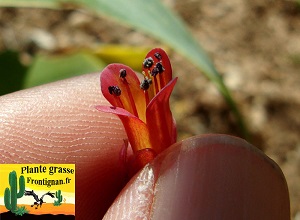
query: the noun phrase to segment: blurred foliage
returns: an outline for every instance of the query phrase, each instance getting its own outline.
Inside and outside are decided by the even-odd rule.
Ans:
[[[17,52],[9,51],[5,51],[1,53],[0,54],[0,95],[2,95],[16,91],[21,89],[22,87],[23,80],[25,76],[27,68],[20,63],[19,59],[19,55]]]
[[[144,59],[146,54],[153,48],[151,47],[137,47],[122,45],[111,45],[105,44],[107,45],[102,45],[94,49],[94,54],[102,60],[107,63],[121,63],[126,65],[137,71],[141,72],[142,70],[142,63]]]
[[[116,21],[137,29],[163,42],[170,47],[187,58],[203,73],[214,83],[227,102],[236,118],[241,131],[246,138],[248,133],[241,115],[228,89],[225,85],[220,75],[200,45],[188,30],[185,24],[177,15],[158,0],[130,0],[130,5],[127,1],[121,0],[114,0],[112,1],[106,0],[27,0],[0,0],[0,6],[19,7],[40,7],[56,9],[60,9],[64,7],[74,6],[79,7],[84,7],[97,14],[104,15]],[[108,50],[104,51],[96,51],[96,55],[105,54],[106,61],[111,62],[116,62],[112,59],[115,55],[113,53],[109,55]],[[45,59],[42,63],[38,63],[39,67],[38,71],[42,71],[41,65],[46,63]],[[58,79],[56,75],[55,77],[48,77],[49,80]],[[47,80],[42,80],[41,78],[35,82],[47,82]],[[26,79],[26,85],[28,85],[29,80]],[[121,61],[125,63],[126,58]],[[46,77],[46,73],[41,75]],[[61,71],[59,75],[62,75]]]
[[[105,63],[88,53],[84,52],[79,52],[67,55],[45,56],[37,56],[28,71],[24,83],[24,88],[27,88],[51,82],[91,72],[95,72],[103,69],[106,65]]]
[[[293,65],[298,66],[300,67],[300,54],[293,54],[289,57]]]

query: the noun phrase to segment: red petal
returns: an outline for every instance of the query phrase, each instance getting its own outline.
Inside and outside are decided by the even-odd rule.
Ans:
[[[149,68],[144,65],[143,66],[143,71],[147,77],[152,79],[153,83],[153,84],[148,91],[150,99],[151,100],[155,95],[156,94],[172,80],[172,69],[170,61],[168,56],[165,51],[160,48],[154,48],[146,55],[145,60],[149,59],[150,57],[153,61],[153,65]],[[158,73],[155,77],[151,77],[151,73],[156,66],[159,62],[165,70],[161,73]]]
[[[138,151],[134,154],[134,159],[133,157],[132,165],[131,169],[132,169],[131,173],[134,174],[139,170],[145,166],[145,165],[149,163],[157,156],[156,152],[152,149],[146,148],[148,149],[145,149]]]
[[[165,70],[164,71],[162,75],[163,79],[164,79],[165,85],[169,83],[168,82],[172,80],[172,69],[170,61],[168,56],[164,50],[160,48],[155,48],[148,52],[147,56],[146,54],[146,58],[147,58],[151,57],[154,61],[154,65],[149,69],[151,70],[153,69],[156,63],[161,62]],[[143,71],[145,71],[145,73],[148,69],[143,67]],[[157,54],[161,56],[161,59],[157,58]]]
[[[107,100],[114,106],[126,109],[127,111],[145,121],[145,114],[146,104],[143,90],[140,89],[140,82],[135,72],[130,68],[125,65],[121,64],[110,64],[103,70],[100,77],[101,89],[102,93]],[[118,86],[121,90],[121,95],[117,96],[109,93],[109,86]],[[120,77],[120,70],[126,70],[126,77]]]
[[[172,116],[169,103],[169,99],[173,89],[177,81],[177,76],[167,84],[151,101],[147,107],[146,112],[146,121],[149,131],[150,138],[152,147],[156,153],[159,153],[168,147],[172,144],[176,142],[177,135],[175,121]]]
[[[134,152],[136,152],[143,149],[150,148],[151,148],[149,137],[149,132],[147,127],[145,123],[141,120],[129,112],[122,108],[106,106],[96,106],[96,109],[100,111],[108,113],[112,113],[118,116],[122,122],[122,123],[124,127],[129,141]]]

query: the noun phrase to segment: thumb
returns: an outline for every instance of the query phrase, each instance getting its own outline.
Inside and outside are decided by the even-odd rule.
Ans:
[[[149,165],[142,170],[130,181],[117,198],[106,214],[104,219],[197,219],[290,219],[289,197],[287,185],[283,174],[278,165],[253,146],[241,139],[224,135],[206,135],[192,138],[174,145],[160,155]]]

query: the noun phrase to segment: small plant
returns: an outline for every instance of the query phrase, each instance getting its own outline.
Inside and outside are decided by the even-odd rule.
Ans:
[[[14,212],[16,216],[23,216],[24,214],[28,214],[29,212],[26,208],[25,206],[20,206],[22,207],[17,207],[15,212]]]
[[[20,176],[19,181],[19,192],[17,192],[17,175],[15,171],[13,171],[9,173],[9,181],[10,189],[7,187],[4,192],[4,201],[5,207],[13,213],[15,213],[17,209],[17,199],[22,197],[24,195],[25,187],[25,180],[23,175]]]
[[[60,206],[62,201],[62,197],[63,198],[61,194],[61,190],[57,190],[59,191],[56,191],[55,195],[58,200],[55,200],[53,204],[55,206]]]

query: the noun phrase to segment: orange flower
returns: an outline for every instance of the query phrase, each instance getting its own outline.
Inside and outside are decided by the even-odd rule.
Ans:
[[[172,71],[169,59],[165,51],[159,48],[155,48],[148,53],[143,63],[143,74],[144,78],[141,82],[134,71],[130,68],[122,64],[109,64],[102,72],[100,78],[101,86],[101,90],[105,98],[109,101],[112,106],[96,106],[99,111],[116,114],[122,122],[127,134],[128,140],[132,148],[135,158],[135,165],[138,170],[153,159],[158,154],[171,145],[176,142],[177,135],[175,121],[172,116],[169,104],[169,99],[178,78],[172,79]]]

